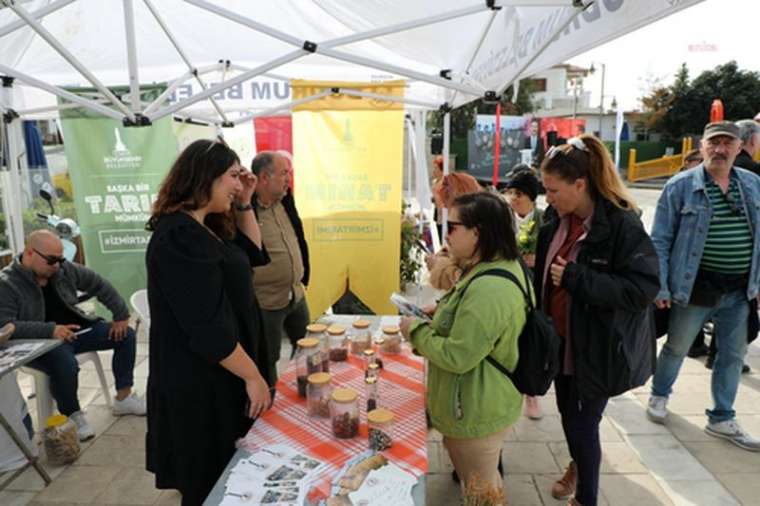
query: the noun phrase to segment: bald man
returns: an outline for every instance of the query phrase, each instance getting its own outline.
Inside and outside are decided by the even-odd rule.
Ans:
[[[81,441],[94,438],[94,432],[81,411],[77,395],[79,370],[76,354],[92,351],[114,349],[112,367],[115,379],[116,397],[113,407],[114,415],[146,415],[145,402],[132,393],[136,346],[134,330],[128,326],[129,310],[125,302],[111,284],[93,271],[81,265],[65,261],[61,240],[50,231],[40,230],[29,234],[24,252],[0,272],[0,326],[11,323],[16,327],[10,339],[28,338],[61,340],[64,344],[28,364],[50,376],[51,391],[61,413],[71,418],[77,426]],[[109,323],[99,318],[89,316],[75,306],[78,302],[77,291],[85,292],[97,298],[113,315],[113,321]]]

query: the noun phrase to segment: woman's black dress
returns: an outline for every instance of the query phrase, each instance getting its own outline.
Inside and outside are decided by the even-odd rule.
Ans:
[[[258,248],[240,231],[234,241],[220,241],[186,213],[176,213],[160,218],[147,249],[148,295],[151,319],[147,402],[148,406],[146,443],[147,469],[155,474],[157,488],[176,488],[183,494],[183,505],[201,504],[235,452],[234,442],[249,430],[252,422],[245,414],[247,399],[244,382],[218,364],[240,344],[255,362],[264,378],[268,379],[266,344],[262,331],[260,311],[252,290],[252,266],[266,264],[269,260],[266,251]]]

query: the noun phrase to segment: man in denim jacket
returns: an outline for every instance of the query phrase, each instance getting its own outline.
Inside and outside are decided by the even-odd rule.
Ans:
[[[706,125],[701,143],[704,163],[672,177],[665,186],[658,202],[652,234],[652,241],[659,257],[661,289],[656,301],[659,308],[670,307],[668,336],[658,358],[646,416],[654,422],[663,423],[667,415],[666,404],[684,358],[697,333],[709,318],[715,323],[718,352],[712,375],[712,394],[715,408],[706,410],[708,422],[704,430],[710,435],[726,439],[748,451],[760,451],[760,442],[742,429],[735,419],[734,404],[747,345],[747,324],[751,300],[757,297],[760,278],[760,178],[750,172],[732,165],[740,149],[739,130],[732,122],[717,122]]]

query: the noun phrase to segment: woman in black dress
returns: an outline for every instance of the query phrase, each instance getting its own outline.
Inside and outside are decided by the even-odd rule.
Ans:
[[[265,346],[259,310],[252,291],[252,266],[266,264],[269,260],[261,242],[261,234],[250,202],[256,183],[255,176],[240,165],[237,155],[222,142],[199,140],[189,145],[179,156],[161,186],[148,227],[153,233],[147,250],[148,294],[151,318],[148,389],[148,431],[146,437],[147,469],[155,474],[157,489],[174,488],[182,492],[182,505],[201,505],[235,452],[234,442],[249,430],[253,420],[271,406]]]

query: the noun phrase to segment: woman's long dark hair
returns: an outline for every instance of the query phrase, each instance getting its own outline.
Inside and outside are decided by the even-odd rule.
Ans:
[[[240,162],[238,155],[222,141],[198,140],[187,146],[177,158],[160,186],[158,195],[153,207],[152,214],[145,228],[151,231],[156,229],[159,220],[162,216],[180,211],[192,211],[200,208],[210,202],[213,182],[220,177],[234,164]],[[206,216],[205,224],[218,235],[228,239],[234,237],[235,227],[234,217],[231,211],[223,214],[212,213]]]
[[[512,213],[507,203],[502,197],[486,192],[480,192],[461,195],[455,199],[452,206],[458,210],[459,219],[465,227],[478,229],[478,241],[477,250],[482,262],[492,261],[497,259],[516,260],[519,256],[519,252],[516,242]]]

